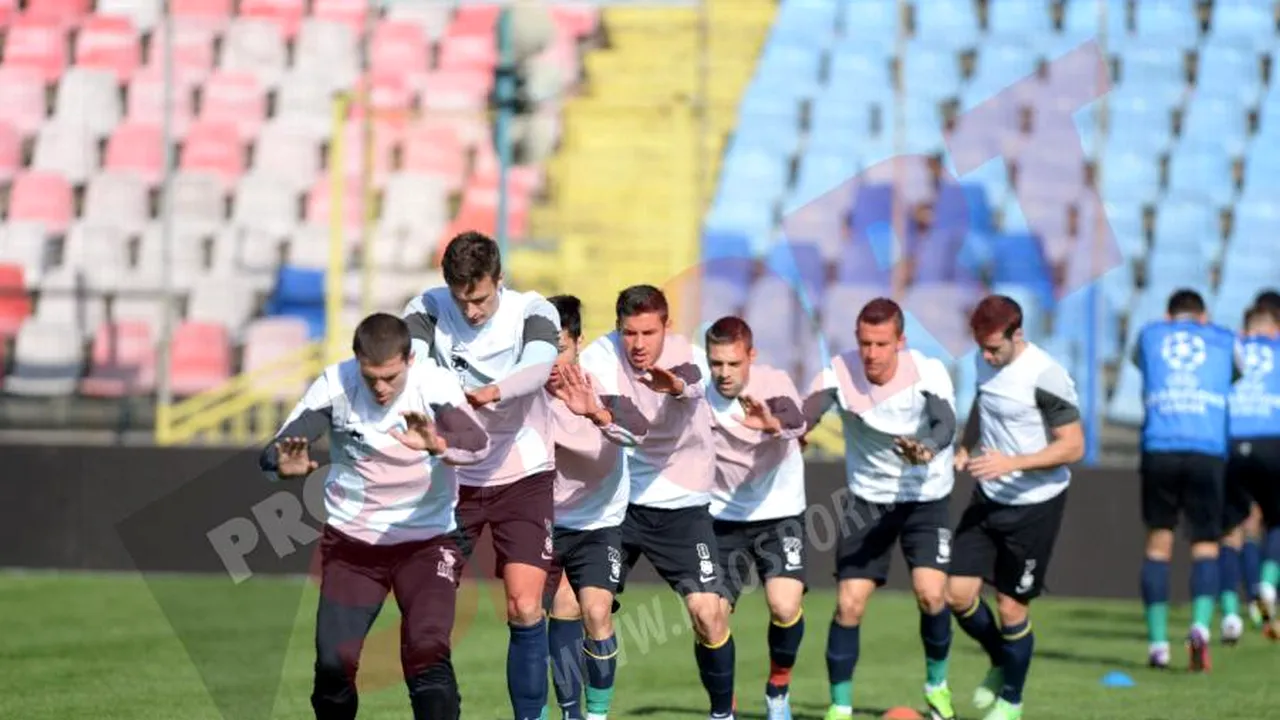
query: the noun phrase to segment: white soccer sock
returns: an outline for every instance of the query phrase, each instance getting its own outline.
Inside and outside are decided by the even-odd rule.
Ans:
[[[1264,604],[1267,608],[1274,608],[1277,597],[1277,590],[1275,586],[1264,582],[1259,582],[1257,588],[1258,597]]]
[[[607,720],[607,716],[603,714],[588,713],[585,720]]]

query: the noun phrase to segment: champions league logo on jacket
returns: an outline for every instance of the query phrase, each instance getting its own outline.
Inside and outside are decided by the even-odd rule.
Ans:
[[[1241,383],[1256,386],[1265,384],[1266,377],[1274,370],[1274,353],[1270,346],[1253,343],[1243,345],[1242,352],[1243,365]]]
[[[1184,331],[1177,331],[1164,338],[1161,349],[1162,358],[1170,370],[1169,384],[1176,387],[1191,388],[1198,386],[1195,372],[1205,363],[1207,355],[1205,342],[1203,338]]]

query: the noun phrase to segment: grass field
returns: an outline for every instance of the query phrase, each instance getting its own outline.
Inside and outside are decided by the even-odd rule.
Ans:
[[[216,720],[222,717],[186,647],[222,657],[207,673],[232,718],[310,718],[311,619],[317,596],[307,580],[255,580],[231,602],[226,580],[171,577],[148,584],[134,575],[0,574],[0,718],[27,720],[78,718],[145,720]],[[1237,648],[1215,648],[1213,675],[1193,677],[1184,671],[1156,672],[1145,669],[1145,639],[1138,602],[1082,602],[1045,598],[1035,605],[1036,655],[1026,696],[1026,718],[1186,719],[1275,717],[1280,709],[1280,648],[1251,633]],[[690,636],[677,598],[662,588],[631,587],[618,620],[623,651],[613,717],[683,720],[706,717],[706,704],[693,661]],[[885,593],[874,598],[865,621],[861,658],[855,682],[855,704],[862,716],[874,717],[893,705],[919,705],[923,665],[913,602],[907,596]],[[505,686],[506,631],[489,601],[469,595],[475,621],[463,621],[455,656],[467,720],[510,719]],[[394,603],[380,617],[362,667],[361,718],[409,718],[407,702],[399,677]],[[791,693],[798,718],[820,718],[827,704],[823,647],[834,596],[816,591],[808,597],[808,628]],[[735,618],[740,718],[763,718],[760,697],[767,669],[763,600],[759,594],[744,599]],[[985,670],[985,659],[957,629],[951,679],[961,717],[976,717],[966,698]],[[1105,688],[1099,680],[1112,669],[1128,673],[1137,683],[1132,688]],[[285,646],[282,675],[277,682],[270,670],[273,645]],[[184,618],[183,643],[155,599],[163,597],[172,617]],[[265,609],[296,605],[286,623]],[[1171,635],[1178,638],[1187,617],[1175,611]],[[1185,668],[1185,656],[1175,653],[1175,664]]]

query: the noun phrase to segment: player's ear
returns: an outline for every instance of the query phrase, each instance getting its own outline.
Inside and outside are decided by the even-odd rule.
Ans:
[[[748,359],[750,363],[755,363],[758,355],[757,350],[753,345],[748,352]]]
[[[905,349],[907,341],[907,337],[905,333],[902,333],[898,338],[896,345],[896,350],[901,351]]]
[[[412,367],[415,361],[416,356],[414,352],[411,351],[408,356],[406,362],[406,367]]]

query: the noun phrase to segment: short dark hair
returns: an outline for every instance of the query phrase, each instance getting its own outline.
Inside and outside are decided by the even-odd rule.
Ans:
[[[570,337],[578,341],[582,336],[581,309],[582,305],[581,300],[575,296],[566,294],[551,296],[548,300],[556,309],[559,313],[561,329],[567,332]]]
[[[736,316],[725,316],[714,322],[705,333],[705,344],[708,348],[713,345],[724,345],[740,342],[744,343],[745,348],[749,350],[753,347],[753,333],[748,323]]]
[[[487,278],[495,281],[501,276],[502,270],[499,246],[493,239],[479,232],[467,231],[456,236],[448,243],[442,258],[442,271],[446,284],[453,288],[464,288],[469,287]]]
[[[1273,289],[1268,289],[1260,293],[1254,300],[1254,306],[1265,312],[1269,313],[1276,322],[1280,324],[1280,293]]]
[[[1015,332],[1022,327],[1023,315],[1020,305],[1010,297],[1003,295],[992,295],[983,299],[973,311],[970,321],[970,326],[975,338],[984,338],[999,332],[1007,339],[1011,338]]]
[[[1259,305],[1255,305],[1245,310],[1243,321],[1243,328],[1247,330],[1250,324],[1263,317],[1273,317],[1271,313],[1265,308]]]
[[[1198,314],[1206,312],[1206,307],[1203,297],[1193,289],[1181,288],[1172,293],[1167,304],[1167,313],[1171,316],[1186,314]]]
[[[647,313],[658,313],[664,322],[668,319],[669,307],[665,294],[655,286],[649,285],[637,285],[626,288],[619,293],[616,304],[616,318],[619,323],[625,318]]]
[[[894,300],[884,297],[878,297],[867,303],[861,310],[857,318],[857,324],[879,325],[893,321],[896,333],[899,337],[903,334],[905,327],[905,318],[901,308]]]
[[[356,357],[377,364],[385,363],[397,357],[407,360],[411,353],[411,338],[408,326],[402,318],[390,314],[379,312],[370,315],[361,321],[355,331],[353,341],[353,352]]]

